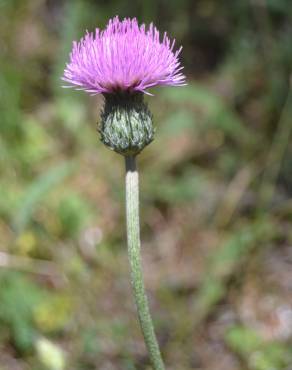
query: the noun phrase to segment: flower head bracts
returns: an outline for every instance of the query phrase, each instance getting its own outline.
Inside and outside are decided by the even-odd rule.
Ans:
[[[73,42],[73,49],[70,55],[70,60],[64,72],[63,80],[69,83],[71,87],[86,91],[92,94],[125,92],[140,92],[147,93],[146,89],[159,85],[181,86],[185,84],[185,76],[180,72],[182,67],[178,58],[182,48],[174,52],[175,41],[171,42],[165,32],[161,42],[159,32],[151,23],[148,29],[143,25],[139,26],[136,18],[120,20],[116,17],[110,20],[105,30],[96,29],[95,33],[88,33],[78,42]]]

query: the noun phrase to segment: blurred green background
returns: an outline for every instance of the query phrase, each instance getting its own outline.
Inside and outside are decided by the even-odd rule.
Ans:
[[[147,98],[156,121],[156,140],[138,157],[141,176],[141,211],[144,271],[151,307],[162,352],[169,370],[289,370],[292,365],[292,217],[291,112],[292,9],[290,0],[244,0],[232,1],[202,0],[93,1],[81,0],[0,0],[0,289],[0,370],[92,370],[145,370],[150,368],[136,317],[129,282],[125,237],[124,200],[124,164],[122,158],[104,147],[98,140],[97,125],[102,99],[62,89],[61,77],[73,40],[80,38],[85,31],[104,26],[112,15],[137,16],[140,22],[153,22],[183,45],[182,59],[188,82],[186,87],[153,89],[154,97]]]

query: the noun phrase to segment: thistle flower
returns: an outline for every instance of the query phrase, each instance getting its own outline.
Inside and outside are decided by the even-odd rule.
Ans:
[[[139,190],[138,171],[136,165],[136,155],[153,140],[154,134],[153,122],[151,113],[143,99],[148,88],[156,86],[181,86],[185,84],[185,77],[181,72],[182,68],[178,58],[182,48],[174,51],[175,40],[171,42],[165,32],[161,41],[158,30],[151,24],[147,29],[145,25],[139,26],[136,19],[125,19],[121,21],[116,17],[108,22],[108,26],[103,32],[96,28],[95,34],[89,32],[78,42],[73,42],[73,49],[70,55],[70,61],[65,68],[63,80],[70,84],[66,87],[71,87],[91,93],[92,95],[103,94],[105,103],[101,116],[101,122],[99,126],[100,138],[103,143],[111,149],[125,156],[126,172],[126,205],[128,252],[131,271],[131,278],[140,324],[151,362],[154,370],[161,370],[165,369],[154,331],[143,280],[140,250],[139,199]]]
[[[95,33],[88,33],[78,42],[73,42],[73,49],[70,55],[70,61],[66,66],[64,73],[63,80],[69,83],[69,87],[73,87],[78,90],[83,90],[93,95],[102,94],[105,98],[105,105],[102,113],[99,129],[101,141],[111,149],[125,156],[136,155],[154,139],[154,130],[152,116],[143,98],[144,93],[150,95],[146,90],[151,87],[162,85],[181,86],[185,84],[185,76],[180,72],[182,68],[178,58],[182,48],[174,52],[175,39],[172,43],[165,32],[161,41],[158,30],[151,23],[147,30],[144,24],[139,26],[136,18],[120,21],[118,16],[110,20],[105,30],[101,31],[97,28]]]
[[[136,18],[120,20],[116,17],[110,20],[105,30],[96,29],[95,33],[88,33],[78,42],[73,42],[73,49],[70,55],[70,60],[64,72],[63,80],[69,83],[71,87],[94,94],[110,94],[120,92],[140,92],[147,93],[146,89],[158,85],[183,86],[186,78],[181,72],[182,68],[178,58],[182,48],[174,52],[175,39],[172,43],[165,32],[161,42],[159,31],[151,23],[147,30],[144,24],[139,26]]]

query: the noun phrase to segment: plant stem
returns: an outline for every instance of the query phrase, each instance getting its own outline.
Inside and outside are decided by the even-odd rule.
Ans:
[[[164,370],[165,368],[161,356],[157,340],[155,335],[144,285],[140,251],[141,247],[140,238],[139,209],[139,180],[135,157],[131,156],[125,157],[126,167],[126,206],[127,228],[128,254],[131,271],[131,281],[140,324],[144,338],[145,343],[148,350],[152,366],[154,370]]]

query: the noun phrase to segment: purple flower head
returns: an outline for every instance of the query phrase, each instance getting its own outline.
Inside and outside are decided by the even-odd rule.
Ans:
[[[79,90],[84,90],[92,94],[123,92],[122,91],[147,93],[146,89],[158,85],[181,86],[185,84],[185,76],[181,73],[182,67],[178,58],[182,47],[174,52],[174,39],[172,43],[165,32],[160,42],[159,31],[152,24],[147,28],[143,25],[139,26],[136,18],[120,21],[118,17],[110,20],[105,30],[96,29],[95,33],[88,33],[78,42],[73,42],[73,47],[70,57],[70,61],[66,66],[64,73],[63,80],[69,83],[70,87],[74,87]]]

